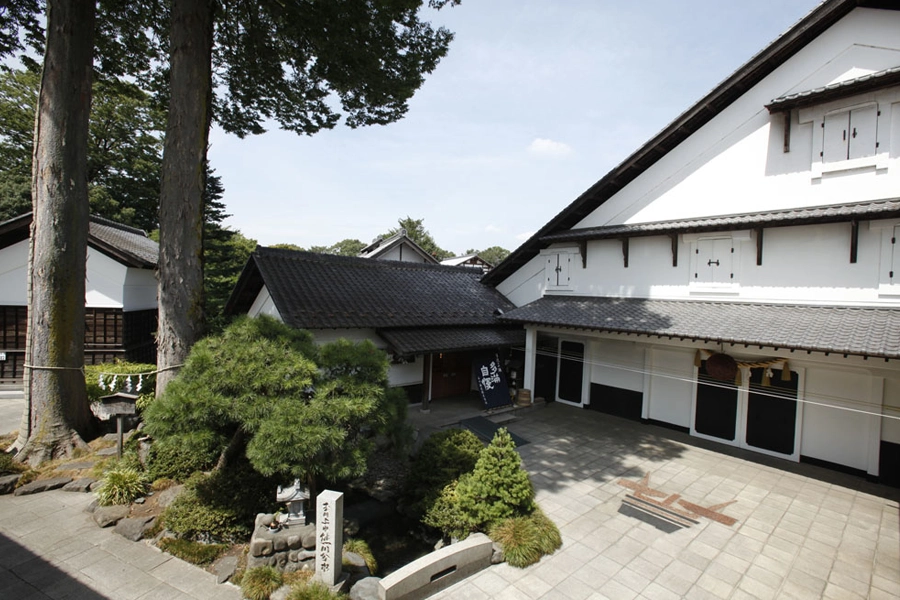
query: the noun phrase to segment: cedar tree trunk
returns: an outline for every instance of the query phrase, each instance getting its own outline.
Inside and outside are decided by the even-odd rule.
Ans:
[[[159,369],[156,391],[159,396],[184,362],[192,346],[202,335],[203,325],[202,302],[202,198],[205,182],[205,162],[211,115],[211,64],[214,3],[210,0],[174,0],[170,33],[170,100],[163,158],[160,205],[159,313],[157,365]]]
[[[46,460],[69,455],[93,430],[95,423],[89,408],[84,378],[85,280],[89,210],[86,178],[89,116],[91,101],[92,63],[95,3],[52,0],[47,2],[47,36],[39,100],[36,113],[32,187],[33,205],[29,258],[27,349],[24,379],[28,415],[27,430],[19,434],[24,444],[17,457],[34,465]]]

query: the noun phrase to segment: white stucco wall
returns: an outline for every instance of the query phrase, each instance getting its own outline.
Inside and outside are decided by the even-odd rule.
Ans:
[[[591,343],[591,351],[592,363],[590,369],[590,382],[618,388],[642,392],[644,379],[643,374],[645,367],[645,352],[643,346],[637,343],[615,340],[596,340]]]
[[[270,316],[280,321],[284,321],[278,311],[270,294],[264,285],[248,311],[248,316],[255,317],[262,314]]]
[[[648,350],[650,354],[649,366],[651,370],[649,386],[649,406],[647,408],[647,418],[684,427],[690,427],[693,384],[694,358],[695,350],[675,348],[653,348]],[[648,399],[645,394],[645,404]]]
[[[28,248],[28,240],[24,240],[0,250],[0,305],[23,306],[27,304],[26,297]]]
[[[121,308],[127,311],[150,309],[156,308],[157,283],[153,270],[130,268],[90,247],[87,252],[86,273],[86,306],[98,308]],[[4,305],[23,306],[27,305],[26,292],[27,281],[28,241],[27,239],[0,250],[0,304]]]

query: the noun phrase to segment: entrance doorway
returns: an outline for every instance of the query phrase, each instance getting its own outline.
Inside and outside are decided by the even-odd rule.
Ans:
[[[441,353],[433,355],[432,360],[431,387],[431,398],[434,400],[468,394],[472,389],[471,357],[469,353]]]
[[[558,358],[557,400],[573,404],[581,405],[583,401],[585,345],[581,342],[565,340],[560,340]]]

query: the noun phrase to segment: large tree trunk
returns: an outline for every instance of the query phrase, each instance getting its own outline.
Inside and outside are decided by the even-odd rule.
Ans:
[[[95,9],[94,2],[73,2],[50,0],[47,4],[47,37],[39,101],[36,113],[33,164],[33,218],[29,251],[28,328],[24,383],[28,410],[27,431],[19,432],[24,444],[17,458],[36,464],[45,460],[68,455],[93,431],[94,423],[87,399],[84,376],[85,280],[89,209],[86,177]]]
[[[211,117],[211,66],[213,19],[213,2],[209,0],[174,0],[170,36],[170,100],[163,158],[160,205],[159,316],[157,365],[161,371],[157,378],[157,396],[161,394],[203,332],[202,295],[202,196],[205,183],[204,168]]]

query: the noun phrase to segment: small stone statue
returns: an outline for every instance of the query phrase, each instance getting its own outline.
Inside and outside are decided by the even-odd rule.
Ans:
[[[295,479],[292,486],[286,488],[278,486],[276,497],[276,501],[287,503],[288,509],[288,513],[281,523],[288,525],[295,524],[306,525],[306,517],[304,511],[304,502],[310,498],[308,487],[302,485],[299,479]]]

